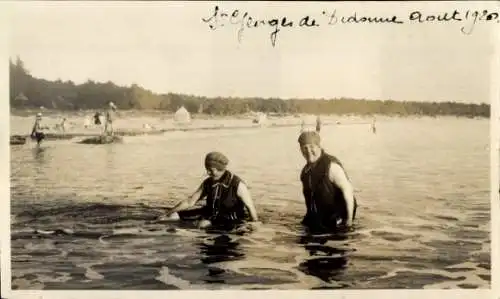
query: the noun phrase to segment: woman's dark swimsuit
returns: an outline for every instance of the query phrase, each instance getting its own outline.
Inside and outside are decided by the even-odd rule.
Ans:
[[[211,178],[207,178],[202,185],[202,193],[200,198],[206,197],[206,203],[203,207],[182,211],[178,213],[181,220],[191,221],[205,219],[211,221],[212,226],[221,227],[230,229],[244,222],[248,216],[246,212],[246,208],[244,204],[237,194],[237,190],[241,179],[227,170],[217,182]]]
[[[45,134],[42,132],[37,132],[33,134],[35,135],[31,137],[35,139],[36,139],[39,144],[44,138],[45,140]]]
[[[302,223],[312,231],[323,232],[332,232],[343,227],[347,219],[347,211],[346,202],[344,198],[342,190],[335,184],[330,181],[329,176],[329,169],[332,162],[343,168],[341,162],[336,158],[323,152],[320,158],[312,165],[305,166],[301,174],[301,180],[303,187],[303,193],[306,203],[307,212]],[[357,207],[357,200],[354,198],[353,219],[355,218]]]

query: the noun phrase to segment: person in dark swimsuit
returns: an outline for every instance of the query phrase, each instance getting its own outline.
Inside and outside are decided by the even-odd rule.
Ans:
[[[36,140],[38,145],[44,140],[46,136],[42,130],[43,128],[41,124],[42,119],[42,115],[41,113],[37,113],[34,125],[33,126],[31,134],[31,138]]]
[[[321,129],[322,124],[319,114],[316,119],[316,132],[318,132],[319,133]]]
[[[330,232],[342,227],[350,227],[355,217],[357,206],[357,202],[354,196],[352,185],[340,161],[335,157],[326,153],[320,145],[320,136],[318,132],[314,131],[307,131],[301,133],[298,139],[301,151],[306,161],[306,165],[303,168],[300,175],[307,212],[301,224],[314,231]]]
[[[101,119],[100,121],[101,114],[100,112],[96,112],[93,117],[94,119],[94,124],[97,125],[101,125]]]
[[[246,185],[238,176],[227,170],[228,158],[220,152],[211,152],[206,155],[205,160],[205,168],[209,176],[190,197],[180,202],[167,212],[161,219],[177,220],[196,221],[199,228],[205,228],[212,226],[231,228],[243,223],[248,220],[254,222],[258,221],[257,213],[250,193]],[[199,208],[191,209],[195,204],[202,199],[206,200],[205,205]]]

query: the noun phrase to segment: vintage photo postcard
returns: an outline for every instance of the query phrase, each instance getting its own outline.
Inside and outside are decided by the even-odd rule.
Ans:
[[[25,1],[1,3],[4,87],[1,132],[11,142],[0,149],[6,165],[3,184],[1,252],[2,298],[156,298],[194,296],[308,296],[312,294],[340,298],[492,298],[494,291],[499,183],[498,174],[499,99],[498,74],[500,8],[496,2],[177,2]],[[288,293],[257,292],[282,290]]]

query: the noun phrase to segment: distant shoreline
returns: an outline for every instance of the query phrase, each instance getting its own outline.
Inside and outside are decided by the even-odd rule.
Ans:
[[[256,123],[251,115],[212,116],[205,114],[194,114],[189,123],[176,123],[173,114],[160,111],[130,110],[123,110],[119,115],[116,123],[115,134],[119,136],[133,136],[160,135],[165,133],[174,132],[209,131],[249,129],[276,129],[288,127],[295,127],[299,129],[303,126],[310,129],[315,123],[316,117],[311,114],[292,115],[268,117],[263,123]],[[47,140],[56,140],[91,137],[99,135],[102,128],[98,126],[83,127],[83,119],[91,117],[96,110],[75,111],[48,110],[43,114],[50,128],[46,133]],[[451,119],[459,119],[473,121],[485,121],[489,119],[482,117],[469,118],[462,116],[444,116],[408,115],[404,116],[392,115],[380,115],[372,116],[352,115],[322,115],[322,126],[327,127],[361,126],[371,125],[374,119],[379,123],[389,123],[408,120],[425,122]],[[29,126],[34,116],[39,110],[29,110],[13,111],[10,118],[16,125],[16,129],[10,130],[11,144],[17,144],[17,139],[29,138]],[[65,117],[69,126],[65,132],[60,131],[56,126]],[[26,124],[24,129],[19,130],[19,123]]]
[[[491,115],[486,116],[480,115],[473,116],[465,115],[437,115],[415,114],[374,114],[352,113],[340,114],[330,113],[326,114],[302,113],[267,113],[268,118],[296,118],[300,119],[306,117],[314,117],[318,116],[326,118],[337,118],[341,119],[350,118],[360,118],[364,119],[375,118],[457,118],[480,119],[490,119]],[[40,112],[47,116],[70,116],[81,117],[93,115],[97,111],[101,111],[98,109],[74,110],[48,109],[25,109],[11,108],[10,113],[11,116],[30,117]],[[142,117],[146,116],[168,118],[173,118],[175,113],[170,111],[162,110],[136,109],[117,110],[119,114],[131,117],[137,116]],[[216,115],[204,113],[192,113],[190,117],[194,120],[198,119],[203,120],[218,119],[216,120],[229,119],[248,119],[253,117],[250,113],[245,113],[221,115]]]
[[[412,117],[427,116],[431,117],[452,116],[471,118],[490,118],[491,105],[484,103],[467,103],[447,101],[404,101],[388,99],[360,99],[344,97],[327,98],[266,98],[257,96],[253,97],[212,97],[173,93],[157,93],[134,84],[130,86],[119,86],[111,82],[101,83],[90,80],[81,84],[76,84],[71,81],[51,81],[33,77],[25,67],[23,61],[19,57],[15,63],[10,61],[10,106],[12,115],[31,115],[34,111],[39,112],[43,111],[47,114],[58,114],[79,115],[89,113],[104,109],[108,102],[113,102],[123,113],[150,115],[171,115],[182,108],[193,114],[193,118],[205,119],[235,118],[260,112],[272,116],[321,115],[335,115],[341,117],[346,115],[365,116],[381,115],[393,117]]]

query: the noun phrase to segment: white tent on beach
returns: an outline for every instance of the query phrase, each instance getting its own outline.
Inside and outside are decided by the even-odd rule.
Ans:
[[[254,123],[261,125],[264,125],[267,121],[267,115],[265,113],[261,112],[258,112],[254,114],[253,124]]]
[[[174,121],[177,123],[187,123],[191,122],[191,116],[189,112],[184,106],[182,106],[175,112],[174,117]]]
[[[17,95],[14,100],[17,101],[24,102],[29,101],[28,97],[27,97],[22,93],[21,93]]]

